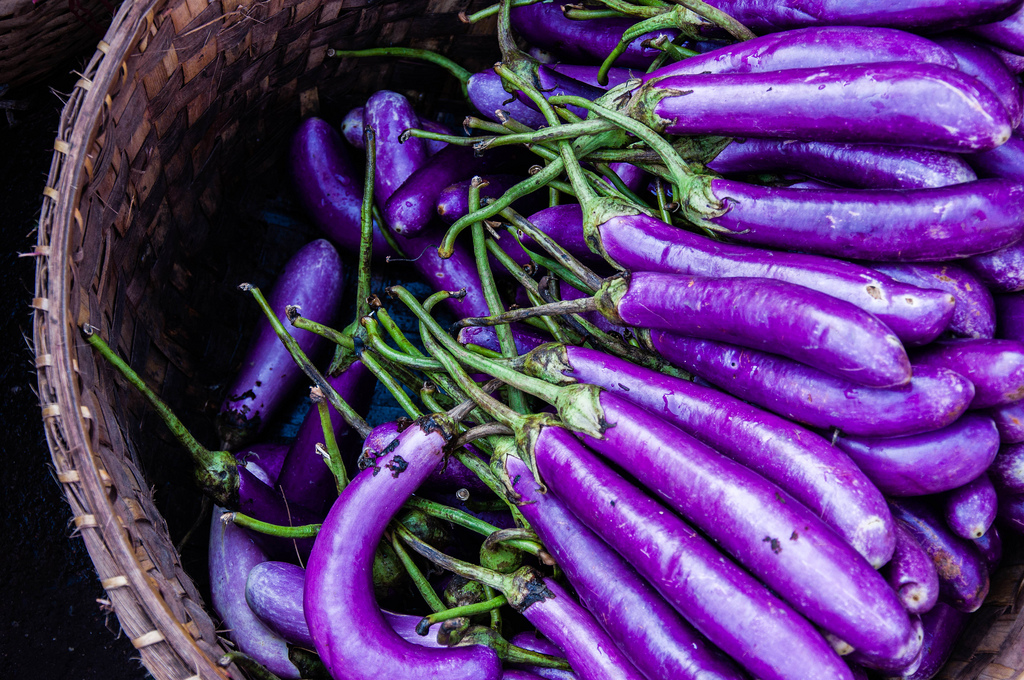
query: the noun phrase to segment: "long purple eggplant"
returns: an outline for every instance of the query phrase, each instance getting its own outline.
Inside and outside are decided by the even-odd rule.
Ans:
[[[934,563],[903,523],[896,522],[896,547],[892,560],[881,569],[882,573],[891,586],[896,592],[907,611],[913,614],[921,614],[933,608],[938,600],[939,594],[939,579]]]
[[[598,428],[577,433],[586,445],[629,473],[693,524],[813,623],[844,641],[881,668],[900,668],[910,662],[920,649],[909,618],[890,587],[874,568],[805,506],[770,481],[685,434],[682,430],[641,408],[604,390],[594,389],[577,395],[567,410],[560,405],[559,412],[567,422],[601,423]],[[550,479],[541,465],[542,482]],[[579,420],[567,417],[567,413],[579,414]]]
[[[1010,444],[1024,442],[1024,400],[1005,405],[994,407],[984,412],[995,421],[1002,442]]]
[[[533,450],[542,480],[579,518],[629,562],[700,632],[761,680],[801,680],[811,677],[851,680],[850,672],[817,630],[759,582],[728,559],[680,519],[603,464],[568,432],[558,427],[543,427],[535,439]]]
[[[981,178],[1000,178],[1024,181],[1024,138],[1016,130],[1005,143],[991,150],[968,154],[964,157]]]
[[[635,365],[594,350],[572,346],[549,345],[532,353],[524,362],[524,369],[534,376],[561,383],[581,382],[600,386],[668,420],[693,437],[771,480],[818,515],[876,568],[887,562],[893,554],[895,543],[893,519],[881,493],[848,456],[815,433],[721,392]]]
[[[950,425],[941,429],[914,435],[889,438],[858,438],[841,435],[835,438],[835,444],[849,455],[884,494],[891,496],[918,496],[952,490],[974,480],[985,471],[994,459],[999,449],[998,431],[991,419],[969,412]]]
[[[591,231],[606,256],[619,268],[635,271],[671,272],[702,276],[771,278],[811,288],[852,304],[874,315],[885,324],[906,344],[915,345],[929,342],[940,334],[955,312],[954,301],[949,294],[905,284],[862,266],[825,257],[754,248],[745,245],[727,244],[682,230],[645,215],[620,215],[606,220]],[[578,208],[574,214],[552,214],[563,224],[577,225],[582,235],[582,215]],[[538,220],[536,215],[531,218],[543,230],[547,220]],[[557,241],[559,234],[551,234]]]
[[[467,93],[471,102],[480,113],[490,119],[496,121],[500,120],[495,111],[501,110],[506,112],[511,118],[532,128],[537,128],[546,124],[546,120],[542,114],[530,107],[524,104],[504,90],[502,78],[491,71],[483,71],[472,75],[467,82]]]
[[[943,602],[939,602],[932,610],[921,615],[924,637],[921,661],[915,672],[891,676],[893,680],[930,680],[941,670],[952,652],[954,646],[968,620],[967,614]]]
[[[991,338],[995,335],[996,321],[995,307],[992,295],[980,279],[963,267],[949,263],[884,263],[871,265],[873,268],[899,281],[913,286],[941,290],[951,294],[956,301],[952,317],[946,329],[951,333],[958,336],[980,338]]]
[[[364,107],[358,107],[348,112],[341,123],[340,129],[343,137],[353,148],[364,149],[365,145],[363,137],[363,131],[365,122],[363,117]],[[450,135],[452,131],[442,124],[428,120],[420,119],[418,127],[431,132]],[[428,155],[431,157],[449,145],[445,142],[428,139],[423,139]]]
[[[949,50],[954,56],[959,70],[976,78],[994,93],[1005,107],[1010,118],[1011,124],[1014,128],[1019,127],[1024,108],[1021,98],[1022,92],[1016,76],[995,53],[977,42],[964,38],[941,36],[935,39],[936,43]]]
[[[969,408],[976,409],[1008,404],[1024,399],[1024,342],[1012,340],[962,338],[937,342],[915,351],[914,366],[946,367],[959,373],[971,381],[975,389],[975,395]]]
[[[531,215],[528,219],[536,227],[555,241],[573,255],[588,264],[603,263],[600,257],[589,249],[583,230],[582,209],[578,203],[559,205],[543,209]],[[524,234],[520,236],[525,247],[539,248],[532,239]]]
[[[780,172],[797,172],[841,186],[882,189],[905,189],[941,187],[977,180],[977,175],[960,155],[925,149],[892,146],[750,138],[730,143],[707,167],[721,174]]]
[[[1024,444],[1010,444],[1001,447],[989,471],[992,482],[1001,494],[1019,494],[1024,493]]]
[[[217,419],[218,433],[229,449],[240,445],[257,433],[282,405],[284,399],[300,382],[303,374],[267,320],[261,318],[255,337],[223,401]],[[333,324],[339,311],[344,279],[340,257],[329,241],[319,239],[306,245],[291,257],[266,298],[270,306],[284,323],[286,306],[297,305],[308,318],[327,325]],[[293,335],[301,348],[308,356],[327,347],[324,339],[311,332],[296,330]]]
[[[997,324],[996,338],[1024,341],[1024,293],[1015,293],[1011,294],[1002,294],[993,296],[996,310]]]
[[[395,447],[354,478],[334,505],[323,525],[308,562],[303,604],[317,653],[335,677],[404,680],[411,677],[451,680],[498,680],[501,676],[501,663],[492,649],[476,645],[442,650],[420,647],[404,641],[391,627],[383,616],[374,598],[370,572],[374,549],[381,539],[387,524],[409,496],[440,462],[443,448],[453,427],[442,415],[423,417],[402,432]]]
[[[650,80],[636,90],[627,106],[629,114],[663,133],[679,135],[714,135],[838,142],[894,144],[953,152],[977,151],[995,148],[1009,139],[1013,127],[1008,114],[994,93],[974,78],[945,66],[924,63],[892,62],[792,69],[759,73],[728,73],[669,76]]]
[[[1024,244],[1019,241],[989,252],[975,255],[967,259],[966,263],[981,280],[995,293],[1005,293],[1018,292],[1024,290]]]
[[[303,592],[305,577],[305,569],[295,564],[269,561],[258,564],[251,569],[245,583],[245,598],[254,614],[266,625],[289,642],[309,649],[313,649],[314,644],[303,610]],[[395,613],[382,609],[382,614],[391,626],[404,640],[420,646],[441,648],[435,636],[418,634],[415,629],[423,617]]]
[[[987,568],[976,547],[969,541],[959,538],[946,527],[944,521],[925,499],[911,498],[891,500],[894,516],[904,523],[935,563],[940,581],[940,598],[961,611],[972,612],[979,608],[988,592],[989,581]]]
[[[947,187],[906,190],[837,189],[829,191],[758,186],[724,179],[712,179],[709,191],[725,212],[705,221],[733,239],[752,244],[863,260],[911,262],[951,260],[989,252],[1017,242],[1024,234],[1024,185],[1010,180],[985,179]]]
[[[459,330],[457,341],[463,345],[471,344],[478,345],[493,351],[500,351],[497,336],[493,327],[475,326],[468,326]],[[550,339],[528,327],[517,327],[513,326],[513,337],[517,353],[522,355],[551,340]]]
[[[556,645],[545,638],[534,632],[524,631],[515,635],[510,641],[513,644],[528,650],[559,657],[565,653]],[[527,669],[536,675],[547,680],[578,680],[578,676],[573,671],[553,668],[544,668],[522,664],[520,668]]]
[[[836,428],[847,434],[869,437],[891,437],[931,431],[951,424],[963,413],[974,396],[974,388],[965,377],[949,369],[922,367],[916,369],[909,386],[885,389],[866,388],[828,375],[782,357],[726,344],[653,331],[650,336],[653,349],[673,363],[697,375],[736,396],[791,419],[819,428]]]
[[[993,44],[1017,54],[1024,54],[1024,7],[1017,6],[1015,10],[1007,16],[1000,17],[998,21],[971,26],[968,30],[975,35],[979,36]]]
[[[443,189],[438,196],[436,207],[437,213],[445,223],[451,224],[468,213],[468,193],[470,180],[465,180],[451,185]],[[487,198],[496,199],[525,178],[517,175],[499,174],[481,176],[488,183],[481,188],[481,200]],[[513,203],[512,207],[521,214],[530,214],[542,208],[542,204],[546,203],[546,196],[541,192],[534,192]],[[503,247],[508,244],[500,242]],[[516,252],[510,252],[514,257]],[[521,263],[526,264],[528,259]]]
[[[689,625],[625,562],[603,541],[586,527],[553,495],[541,493],[528,467],[516,456],[504,456],[503,465],[520,509],[545,546],[549,550],[584,603],[632,662],[649,678],[669,677],[692,680],[741,679],[743,673]]]
[[[367,100],[364,110],[364,124],[374,130],[377,144],[377,162],[374,185],[374,200],[383,209],[390,197],[405,181],[411,174],[426,163],[428,156],[422,139],[412,137],[399,144],[399,138],[405,130],[418,126],[419,120],[409,101],[402,94],[380,89]]]
[[[983,473],[974,480],[950,492],[945,498],[945,520],[950,529],[959,536],[973,541],[983,536],[992,525],[996,517],[998,504],[997,493],[989,477]]]
[[[262,623],[250,609],[245,598],[246,578],[253,567],[267,560],[267,556],[256,544],[244,529],[221,520],[224,509],[215,506],[212,518],[208,558],[212,604],[226,628],[231,631],[231,638],[242,652],[252,657],[281,678],[291,679],[300,677],[299,669],[289,660],[287,641]]]
[[[905,62],[932,63],[957,69],[957,60],[947,49],[926,38],[896,29],[862,26],[818,26],[775,32],[714,50],[664,66],[643,76],[644,81],[671,75],[714,73],[746,73],[776,71],[788,69],[886,62]]]
[[[679,334],[738,344],[780,354],[856,383],[878,387],[902,385],[910,381],[910,367],[906,352],[898,338],[876,318],[851,304],[805,287],[773,279],[740,277],[720,278],[650,272],[635,272],[627,276],[609,279],[595,295],[600,312],[615,324],[667,330]]]

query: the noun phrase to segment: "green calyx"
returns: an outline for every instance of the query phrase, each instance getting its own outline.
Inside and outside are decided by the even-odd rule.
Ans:
[[[517,453],[533,474],[542,493],[546,493],[547,489],[539,474],[537,467],[535,449],[536,443],[545,427],[560,427],[561,423],[555,416],[545,413],[525,416],[520,425],[516,427],[515,442]]]
[[[577,380],[565,374],[573,370],[568,359],[566,345],[559,343],[547,343],[532,350],[521,358],[519,362],[521,369],[529,375],[559,385],[566,385],[575,384]]]
[[[629,272],[623,272],[605,280],[594,295],[599,312],[613,323],[622,326],[627,324],[618,313],[617,304],[629,289],[630,277]]]
[[[509,604],[518,611],[522,611],[535,603],[556,597],[547,587],[540,573],[531,567],[523,567],[512,575],[511,586],[505,594]]]
[[[229,451],[209,451],[207,456],[201,465],[197,465],[194,472],[194,478],[201,489],[220,506],[228,508],[237,508],[239,504],[239,478],[236,459]]]
[[[555,405],[564,426],[575,433],[582,434],[598,439],[602,439],[606,430],[611,426],[604,417],[604,410],[600,403],[600,397],[603,390],[598,386],[580,383],[563,387],[560,391]]]
[[[592,252],[599,255],[618,269],[625,269],[610,257],[604,247],[600,232],[600,227],[613,218],[639,215],[648,213],[632,203],[613,197],[600,197],[594,196],[581,202],[583,218],[583,230],[585,241]]]

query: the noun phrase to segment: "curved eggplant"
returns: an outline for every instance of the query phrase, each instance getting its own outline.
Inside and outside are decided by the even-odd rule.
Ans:
[[[916,350],[913,359],[914,366],[946,367],[959,373],[971,381],[975,389],[975,395],[969,408],[978,409],[1008,404],[1024,399],[1024,342],[1012,340],[962,338],[951,340],[938,341],[927,347]]]
[[[897,280],[910,285],[944,291],[952,295],[956,302],[947,330],[957,336],[980,338],[991,338],[995,335],[996,321],[995,304],[992,295],[982,281],[961,266],[949,263],[883,263],[871,265],[873,268]]]
[[[1018,6],[1011,14],[991,23],[985,23],[973,25],[968,28],[969,32],[979,36],[993,44],[1017,54],[1024,54],[1024,7]]]
[[[996,491],[988,475],[983,473],[973,481],[951,491],[945,498],[945,519],[950,529],[959,536],[973,541],[982,537],[992,525],[997,513],[998,500]]]
[[[383,210],[388,200],[410,175],[426,163],[428,155],[422,139],[411,137],[403,142],[398,141],[404,131],[418,126],[420,120],[408,100],[402,94],[380,89],[368,99],[364,108],[364,123],[374,130],[376,142],[376,171],[374,177],[374,200]]]
[[[939,602],[933,609],[921,615],[924,637],[921,660],[915,671],[894,676],[890,676],[890,680],[929,680],[935,676],[945,664],[968,619],[965,613],[943,602]]]
[[[913,614],[921,614],[933,608],[938,600],[939,594],[939,579],[934,563],[902,522],[896,522],[896,547],[892,560],[882,568],[882,573],[897,594],[907,611]]]
[[[493,121],[499,121],[496,111],[500,110],[504,111],[513,119],[532,128],[537,128],[546,124],[546,120],[542,114],[521,102],[504,90],[502,78],[492,71],[482,71],[471,76],[467,82],[467,92],[471,103],[482,115]]]
[[[995,293],[1010,293],[1024,290],[1024,243],[1019,241],[1009,245],[970,257],[966,261],[967,266]]]
[[[934,39],[937,44],[949,50],[954,56],[959,70],[975,77],[995,94],[1005,107],[1010,118],[1011,124],[1014,128],[1018,127],[1024,114],[1024,105],[1021,98],[1022,94],[1020,86],[1015,75],[996,54],[984,46],[968,39],[948,36],[941,36]]]

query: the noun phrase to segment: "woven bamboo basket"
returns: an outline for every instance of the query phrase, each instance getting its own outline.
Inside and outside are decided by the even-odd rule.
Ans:
[[[200,512],[200,501],[180,467],[180,451],[136,394],[97,361],[80,336],[80,325],[90,323],[158,390],[203,442],[215,442],[210,423],[228,377],[239,361],[239,339],[257,315],[234,288],[241,281],[265,282],[310,235],[297,226],[260,218],[260,202],[284,176],[281,168],[289,134],[306,114],[337,116],[382,86],[411,95],[429,113],[459,99],[458,86],[431,66],[394,60],[344,61],[327,58],[327,48],[398,44],[437,49],[473,69],[495,62],[493,24],[463,25],[457,18],[469,0],[139,0],[122,5],[70,96],[60,122],[38,230],[34,338],[42,414],[55,469],[108,598],[147,668],[157,680],[222,678],[237,672],[214,663],[229,644],[219,637],[215,616],[204,605],[205,561],[201,539],[176,547]],[[1015,548],[998,573],[988,603],[979,611],[945,672],[945,678],[1024,678],[1024,617],[1019,617],[1024,560]]]
[[[0,85],[16,86],[36,80],[46,75],[71,57],[87,51],[104,33],[110,22],[116,2],[111,0],[0,0]]]

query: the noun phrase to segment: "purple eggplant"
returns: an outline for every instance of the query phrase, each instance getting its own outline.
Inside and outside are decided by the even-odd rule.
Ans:
[[[1001,442],[1011,444],[1024,442],[1024,401],[1019,401],[1010,404],[994,407],[983,412],[994,420],[1000,437]]]
[[[374,200],[382,209],[388,200],[410,175],[426,163],[428,155],[422,139],[411,137],[403,142],[398,141],[404,131],[418,126],[420,120],[408,100],[400,94],[380,89],[367,100],[364,111],[364,124],[375,131],[377,161],[374,185]]]
[[[303,374],[266,319],[261,319],[253,342],[221,405],[217,423],[219,434],[227,449],[237,447],[257,433],[277,411],[288,394],[301,382]],[[339,312],[344,283],[342,264],[338,253],[328,241],[320,239],[306,245],[291,257],[266,300],[282,322],[286,322],[285,307],[294,305],[300,308],[305,317],[327,325],[334,324]],[[293,334],[301,349],[309,356],[327,348],[326,340],[311,332],[296,330]]]
[[[1024,242],[1019,241],[989,252],[975,255],[967,259],[966,263],[973,271],[989,288],[993,293],[1010,293],[1024,290]]]
[[[996,338],[1024,341],[1024,293],[994,295],[994,301],[996,312],[997,323]]]
[[[545,68],[577,81],[606,90],[624,83],[634,76],[634,70],[627,68],[612,67],[608,71],[608,81],[606,85],[602,85],[598,81],[599,66],[567,63],[550,63]]]
[[[998,432],[990,418],[970,413],[944,428],[920,434],[889,438],[856,438],[841,434],[835,438],[835,444],[849,455],[885,495],[892,496],[917,496],[937,493],[957,488],[975,479],[987,469],[994,459],[999,448]]]
[[[892,557],[895,544],[893,519],[883,496],[847,455],[816,434],[790,422],[716,390],[640,367],[591,349],[571,346],[550,345],[529,355],[524,364],[525,370],[535,376],[562,383],[576,381],[600,386],[668,420],[693,437],[771,480],[816,513],[877,569]]]
[[[986,47],[1000,58],[1011,72],[1017,75],[1024,73],[1024,56],[1011,52],[992,44],[986,43]]]
[[[513,119],[532,128],[537,128],[546,124],[546,120],[542,114],[521,102],[516,98],[505,91],[501,77],[491,71],[482,71],[471,76],[467,83],[467,93],[472,104],[481,114],[490,119],[496,121],[500,120],[495,111],[503,110]]]
[[[722,174],[781,172],[798,172],[840,186],[882,189],[909,189],[947,186],[977,180],[977,175],[960,155],[926,149],[904,148],[894,146],[765,139],[751,139],[732,142],[707,165],[709,169]]]
[[[924,288],[942,290],[952,295],[956,302],[947,330],[958,337],[989,338],[994,337],[996,325],[995,305],[991,294],[983,283],[966,269],[955,264],[947,263],[884,263],[872,264],[873,268],[903,283]]]
[[[945,499],[945,517],[948,527],[958,536],[971,540],[975,540],[983,536],[992,525],[996,517],[998,502],[996,491],[989,477],[983,473],[974,480],[948,493]]]
[[[438,194],[436,209],[438,214],[444,222],[451,224],[468,213],[468,192],[471,179],[450,185]],[[486,183],[481,189],[481,200],[487,198],[496,199],[525,178],[515,175],[482,175]],[[546,197],[543,192],[533,192],[514,202],[511,206],[520,214],[530,214],[541,209],[546,202]],[[500,244],[508,249],[514,258],[517,253],[515,248],[507,248],[508,244],[501,240]],[[529,262],[528,258],[520,263],[522,264]]]
[[[589,100],[595,100],[605,94],[605,89],[599,86],[592,85],[575,79],[545,65],[540,63],[536,70],[536,86],[546,99],[555,96],[569,96],[582,97]],[[588,114],[587,110],[571,104],[565,107],[579,118],[586,118]],[[536,103],[524,92],[518,91],[517,96],[522,103],[533,108],[537,108]]]
[[[958,537],[947,528],[943,519],[924,499],[912,498],[891,499],[894,517],[903,522],[935,564],[940,580],[940,598],[961,611],[970,612],[978,610],[989,590],[989,581],[987,568],[977,549],[972,542]]]
[[[252,657],[281,678],[291,679],[300,677],[299,669],[290,661],[287,641],[262,623],[250,609],[245,598],[245,583],[251,569],[267,560],[267,556],[256,544],[246,531],[232,523],[224,523],[220,518],[225,511],[215,505],[211,526],[208,560],[212,604],[240,651]]]
[[[1009,115],[994,93],[971,76],[938,64],[892,62],[872,64],[855,64],[754,73],[727,73],[668,76],[650,80],[635,91],[627,107],[631,115],[661,132],[678,135],[714,135],[836,142],[892,144],[954,152],[978,151],[995,148],[1009,139],[1012,129]]]
[[[600,63],[618,44],[624,32],[637,22],[632,18],[579,20],[568,19],[563,13],[561,4],[552,2],[541,2],[532,5],[513,7],[511,11],[512,26],[519,35],[530,44],[537,45],[562,56],[565,61],[581,63]],[[641,46],[644,41],[661,35],[667,35],[671,40],[679,33],[675,29],[641,35],[630,43],[626,50],[616,61],[617,66],[631,68],[646,68],[661,52],[657,48]]]
[[[944,367],[956,371],[971,381],[975,389],[975,395],[969,408],[976,409],[1013,403],[1024,398],[1024,342],[1011,340],[965,338],[952,340],[938,341],[915,352],[914,365]]]
[[[565,654],[558,646],[536,633],[524,631],[509,639],[511,643],[524,649],[554,656],[560,656]],[[551,668],[545,668],[523,664],[518,668],[526,669],[547,680],[578,680],[578,676],[573,671]]]
[[[1001,494],[999,498],[999,503],[998,518],[1003,522],[1003,526],[1019,535],[1024,535],[1024,494]]]
[[[989,252],[1017,242],[1024,234],[1024,185],[1009,180],[985,179],[947,187],[906,190],[837,189],[828,191],[757,186],[723,179],[712,179],[709,192],[723,205],[724,213],[706,221],[730,237],[743,242],[776,248],[797,250],[845,258],[902,262],[945,261]]]
[[[493,649],[477,645],[444,649],[421,648],[404,640],[391,628],[374,599],[370,567],[376,545],[380,542],[387,525],[403,503],[439,463],[453,425],[439,414],[422,418],[399,434],[396,446],[378,458],[351,481],[332,508],[321,529],[307,565],[303,605],[317,652],[333,676],[374,680],[417,678],[497,680],[501,677],[501,663]]]
[[[269,486],[274,487],[280,474],[290,447],[288,444],[272,442],[261,442],[240,448],[235,454],[237,461],[253,471],[260,480]],[[261,473],[256,473],[253,467],[258,467]]]
[[[1001,178],[1014,180],[1019,182],[1024,181],[1024,137],[1015,131],[1005,143],[991,150],[968,154],[963,156],[975,170],[980,178]]]
[[[851,304],[805,287],[774,279],[741,277],[719,278],[651,272],[636,272],[626,277],[609,279],[596,294],[598,309],[613,323],[668,331],[679,334],[732,343],[777,353],[855,383],[877,387],[897,386],[910,382],[910,364],[900,340],[874,316]]]
[[[915,671],[894,676],[890,676],[890,680],[928,680],[934,677],[943,667],[968,620],[965,613],[943,602],[939,602],[933,609],[921,615],[924,637],[921,660]]]
[[[574,514],[629,562],[700,632],[761,680],[793,680],[817,677],[850,680],[850,672],[817,630],[774,594],[722,554],[675,515],[607,467],[564,429],[544,426],[534,440],[534,451],[541,479]]]
[[[493,327],[475,326],[461,328],[456,339],[462,345],[472,344],[480,346],[493,351],[500,351],[496,333]],[[551,340],[527,327],[517,327],[513,326],[513,337],[517,353],[522,355]]]
[[[896,29],[862,26],[838,25],[810,27],[772,33],[717,49],[664,66],[642,77],[645,81],[666,76],[709,73],[747,73],[776,71],[789,69],[886,62],[910,62],[938,64],[950,68],[957,68],[957,60],[947,49],[926,38]]]
[[[506,669],[503,671],[502,680],[543,680],[544,676],[533,673],[527,670],[515,668],[517,669]]]
[[[990,574],[995,570],[1001,560],[1003,548],[1001,538],[997,526],[993,524],[983,536],[972,541],[985,561]]]
[[[344,118],[340,127],[344,139],[354,148],[365,149],[365,143],[363,138],[364,120],[364,107],[359,107],[349,111]],[[428,120],[420,119],[417,127],[434,133],[448,135],[453,134],[451,130],[442,124]],[[445,142],[428,139],[423,140],[428,153],[431,157],[449,145]]]
[[[896,547],[892,560],[881,569],[882,573],[897,594],[907,611],[913,614],[921,614],[933,608],[938,600],[939,594],[939,579],[934,563],[908,529],[901,522],[896,522]]]
[[[753,248],[748,246],[723,243],[670,226],[654,218],[642,215],[621,215],[607,220],[592,231],[602,250],[617,267],[627,270],[669,272],[705,276],[732,277],[761,277],[780,280],[814,289],[850,303],[874,315],[891,329],[905,344],[914,345],[928,343],[941,333],[955,312],[954,299],[947,293],[906,285],[866,267],[825,257]],[[578,208],[574,215],[559,215],[563,224],[575,224],[582,234],[582,216]],[[536,220],[534,224],[544,224],[545,220]]]
[[[505,456],[503,464],[521,510],[538,536],[563,570],[582,601],[630,659],[649,678],[669,677],[692,680],[740,679],[744,674],[688,624],[620,557],[603,541],[586,527],[553,495],[541,493],[528,467],[516,456]]]
[[[935,38],[937,44],[949,50],[954,56],[959,70],[976,78],[992,91],[999,99],[1006,109],[1013,127],[1019,127],[1024,109],[1021,98],[1022,93],[1015,74],[1009,70],[1001,59],[989,49],[969,39],[945,36]]]
[[[886,582],[863,557],[847,544],[805,506],[770,481],[685,434],[682,430],[641,408],[606,391],[595,390],[576,397],[571,411],[583,413],[582,401],[588,409],[580,422],[600,422],[597,431],[577,433],[585,445],[616,464],[661,498],[812,622],[844,641],[881,668],[899,668],[909,663],[920,649],[907,614]],[[550,481],[541,464],[542,481]],[[571,422],[564,409],[560,409],[563,420]]]
[[[1009,444],[1001,447],[989,471],[991,481],[1001,494],[1024,494],[1024,444]]]
[[[892,437],[926,432],[950,425],[961,415],[974,397],[974,388],[967,378],[949,369],[923,366],[915,369],[913,378],[908,386],[885,389],[866,388],[828,375],[782,357],[716,342],[683,337],[653,330],[650,337],[653,349],[670,361],[736,396],[791,419],[819,428],[836,428],[847,434],[868,437]]]
[[[969,32],[982,38],[995,45],[1017,54],[1024,54],[1024,7],[1017,5],[1015,10],[1007,16],[1000,17],[998,21],[970,26]]]
[[[303,611],[303,590],[305,578],[305,569],[292,563],[267,561],[256,565],[250,570],[245,583],[245,598],[254,614],[266,625],[289,642],[309,649],[313,649],[314,643]],[[423,617],[394,613],[382,609],[383,616],[391,626],[404,640],[420,646],[441,648],[434,635],[421,636],[415,631]]]
[[[337,494],[335,480],[330,469],[316,450],[316,445],[325,443],[324,433],[318,408],[314,405],[307,414],[300,426],[277,481],[277,487],[288,502],[303,506],[321,517],[325,516]],[[376,381],[373,374],[358,360],[337,377],[327,377],[327,381],[346,402],[352,404],[361,415],[365,416]],[[350,466],[357,458],[359,447],[358,435],[350,430],[347,424],[334,408],[329,406],[330,420],[344,461]]]
[[[574,203],[549,207],[532,214],[528,219],[536,228],[550,237],[570,253],[586,264],[602,263],[601,258],[591,251],[585,239],[582,227],[582,209],[580,205]],[[535,249],[539,247],[529,236],[521,233],[521,239],[524,246]]]

